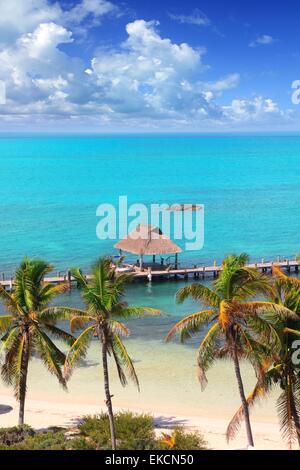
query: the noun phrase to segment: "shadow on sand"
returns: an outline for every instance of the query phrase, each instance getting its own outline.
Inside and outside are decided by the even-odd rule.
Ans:
[[[13,409],[14,408],[8,405],[0,405],[0,415],[9,413],[9,411],[10,413]]]
[[[173,416],[168,417],[164,416],[159,416],[154,418],[154,426],[157,428],[171,429],[177,426],[182,426],[186,425],[187,420],[183,419],[178,419],[177,417]]]

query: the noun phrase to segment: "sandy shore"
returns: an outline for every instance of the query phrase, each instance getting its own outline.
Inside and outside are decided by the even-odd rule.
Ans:
[[[146,341],[130,340],[127,345],[129,352],[134,359],[141,387],[140,394],[131,383],[125,389],[120,385],[115,368],[112,364],[110,368],[111,390],[115,409],[122,409],[149,413],[155,417],[158,428],[168,428],[180,423],[188,428],[199,430],[208,442],[210,447],[216,449],[234,449],[245,448],[247,442],[243,425],[236,439],[228,446],[225,439],[225,432],[229,421],[235,411],[241,404],[232,364],[226,361],[217,363],[208,373],[208,384],[205,391],[201,391],[196,375],[195,360],[195,350],[175,344],[166,345],[158,341]],[[84,364],[76,369],[68,385],[68,394],[61,389],[53,376],[49,375],[38,360],[34,359],[30,362],[27,400],[26,407],[26,422],[35,428],[43,428],[53,425],[73,425],[81,417],[88,414],[94,414],[104,409],[102,370],[99,363],[99,351],[97,343],[93,343]],[[251,412],[256,449],[285,449],[280,433],[275,403],[279,391],[275,389],[268,398],[257,405]],[[8,412],[0,415],[0,427],[16,425],[18,408],[13,397],[12,390],[6,387],[0,381],[0,405],[13,408]],[[242,371],[246,392],[250,392],[255,382],[254,373],[248,365],[242,363]]]
[[[205,437],[211,449],[243,449],[246,445],[246,437],[243,427],[237,438],[229,445],[226,443],[224,433],[227,423],[224,419],[181,415],[177,413],[175,414],[155,412],[146,407],[142,410],[140,409],[133,409],[132,411],[140,412],[144,411],[154,416],[156,425],[159,430],[167,430],[178,424],[185,426],[186,429],[195,430],[199,430]],[[37,429],[44,428],[51,426],[74,426],[82,416],[89,414],[95,414],[106,408],[94,405],[84,405],[81,403],[57,403],[28,399],[26,406],[26,422]],[[278,425],[260,420],[253,420],[253,430],[255,438],[255,447],[258,449],[284,449],[286,448],[282,442],[279,432]],[[18,406],[14,399],[11,395],[0,395],[0,411],[4,411],[0,416],[0,426],[12,426],[16,424],[18,413]],[[129,409],[125,406],[123,409]]]

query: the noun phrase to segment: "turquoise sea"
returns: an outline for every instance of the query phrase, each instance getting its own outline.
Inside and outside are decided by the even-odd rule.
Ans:
[[[183,254],[180,260],[198,263],[219,260],[227,253],[247,251],[253,259],[283,256],[292,256],[300,250],[300,135],[180,135],[138,135],[44,135],[2,135],[0,139],[0,272],[12,273],[23,255],[42,256],[53,263],[58,271],[78,264],[85,270],[98,255],[113,253],[113,241],[99,241],[96,236],[96,207],[103,202],[117,204],[119,195],[128,195],[128,203],[199,203],[205,205],[205,241],[203,250]]]
[[[202,251],[183,253],[180,257],[183,263],[212,263],[215,259],[219,261],[228,253],[246,251],[253,259],[292,256],[300,251],[300,136],[286,135],[173,135],[152,135],[50,136],[8,135],[0,137],[0,273],[12,274],[23,256],[40,256],[54,264],[57,271],[77,265],[88,271],[90,263],[100,255],[113,253],[113,241],[100,241],[96,236],[96,208],[101,202],[117,204],[119,195],[128,195],[128,203],[193,203],[205,205],[205,242]],[[131,387],[122,391],[114,371],[112,377],[112,386],[116,405],[131,408],[137,407],[154,412],[161,410],[176,415],[229,417],[240,403],[231,364],[217,364],[210,373],[210,385],[202,395],[195,375],[195,348],[199,343],[200,337],[193,339],[189,345],[165,344],[163,340],[170,327],[183,315],[200,310],[200,306],[189,300],[182,305],[176,305],[175,294],[185,281],[170,282],[134,284],[128,287],[127,298],[131,304],[152,306],[161,309],[165,315],[153,318],[145,318],[128,322],[132,335],[126,342],[129,351],[134,359],[141,384],[141,395]],[[30,366],[29,397],[68,403],[102,403],[101,380],[98,343],[94,341],[87,358],[76,371],[69,385],[69,395],[61,391],[54,378],[47,374],[39,360],[34,360]],[[75,290],[56,299],[56,304],[81,306],[80,291]],[[274,397],[260,412],[264,419],[276,421]],[[253,373],[247,366],[244,370],[246,389],[250,391],[254,383]],[[8,392],[0,381],[0,394]],[[0,314],[5,311],[0,305]]]

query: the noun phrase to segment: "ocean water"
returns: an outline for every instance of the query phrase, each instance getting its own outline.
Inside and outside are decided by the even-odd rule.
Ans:
[[[221,259],[226,253],[246,251],[254,259],[282,256],[291,256],[300,251],[300,136],[286,135],[279,136],[231,135],[151,135],[53,136],[8,135],[0,137],[0,236],[2,248],[0,252],[0,272],[12,273],[23,255],[40,256],[54,263],[57,270],[64,270],[77,264],[87,270],[92,261],[100,255],[114,253],[113,240],[100,241],[96,236],[96,207],[103,202],[117,205],[119,195],[126,195],[129,203],[199,203],[205,205],[205,242],[202,250],[186,252],[181,255],[182,262],[206,263]]]
[[[96,136],[7,136],[0,137],[0,272],[12,273],[24,255],[42,257],[54,264],[57,271],[78,265],[87,271],[92,261],[101,255],[113,253],[114,240],[100,241],[96,236],[96,207],[103,202],[117,204],[119,195],[127,195],[129,203],[196,203],[205,205],[205,242],[202,250],[183,253],[180,257],[183,263],[211,263],[229,253],[246,251],[253,259],[292,256],[300,251],[300,136],[224,135],[118,135]],[[218,364],[210,373],[210,385],[202,395],[195,376],[195,349],[202,336],[196,337],[186,347],[175,343],[166,346],[164,338],[170,327],[184,315],[198,311],[202,307],[189,300],[180,306],[175,303],[175,295],[178,288],[184,285],[183,281],[172,282],[134,284],[128,287],[127,298],[131,304],[152,306],[162,310],[163,315],[154,318],[150,317],[128,322],[132,335],[126,342],[129,351],[133,356],[140,379],[142,391],[140,395],[131,387],[125,391],[120,388],[115,372],[112,377],[112,386],[118,406],[138,407],[155,411],[162,409],[173,414],[184,413],[229,417],[240,403],[231,364]],[[39,361],[35,360],[30,365],[29,397],[78,403],[102,403],[101,374],[99,370],[100,357],[97,342],[93,341],[92,348],[86,361],[78,368],[71,381],[69,395],[64,395],[53,378],[49,377]],[[56,304],[81,306],[80,292],[75,290],[57,299]],[[268,419],[275,419],[274,396],[266,407],[265,403],[260,413]],[[253,373],[246,366],[244,370],[247,392],[254,384]],[[0,382],[0,393],[7,393],[7,389]]]

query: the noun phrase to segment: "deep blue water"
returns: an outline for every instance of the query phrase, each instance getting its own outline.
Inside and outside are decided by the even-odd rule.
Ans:
[[[211,262],[215,259],[220,260],[226,253],[247,251],[253,259],[264,257],[291,256],[300,251],[300,136],[210,135],[127,135],[85,136],[15,136],[0,137],[0,272],[11,273],[24,255],[44,257],[61,270],[77,264],[85,269],[100,255],[113,252],[113,241],[99,241],[96,236],[96,208],[101,202],[117,203],[119,195],[127,195],[129,202],[158,203],[188,202],[205,204],[205,242],[203,250],[184,254],[180,258],[190,262]]]

